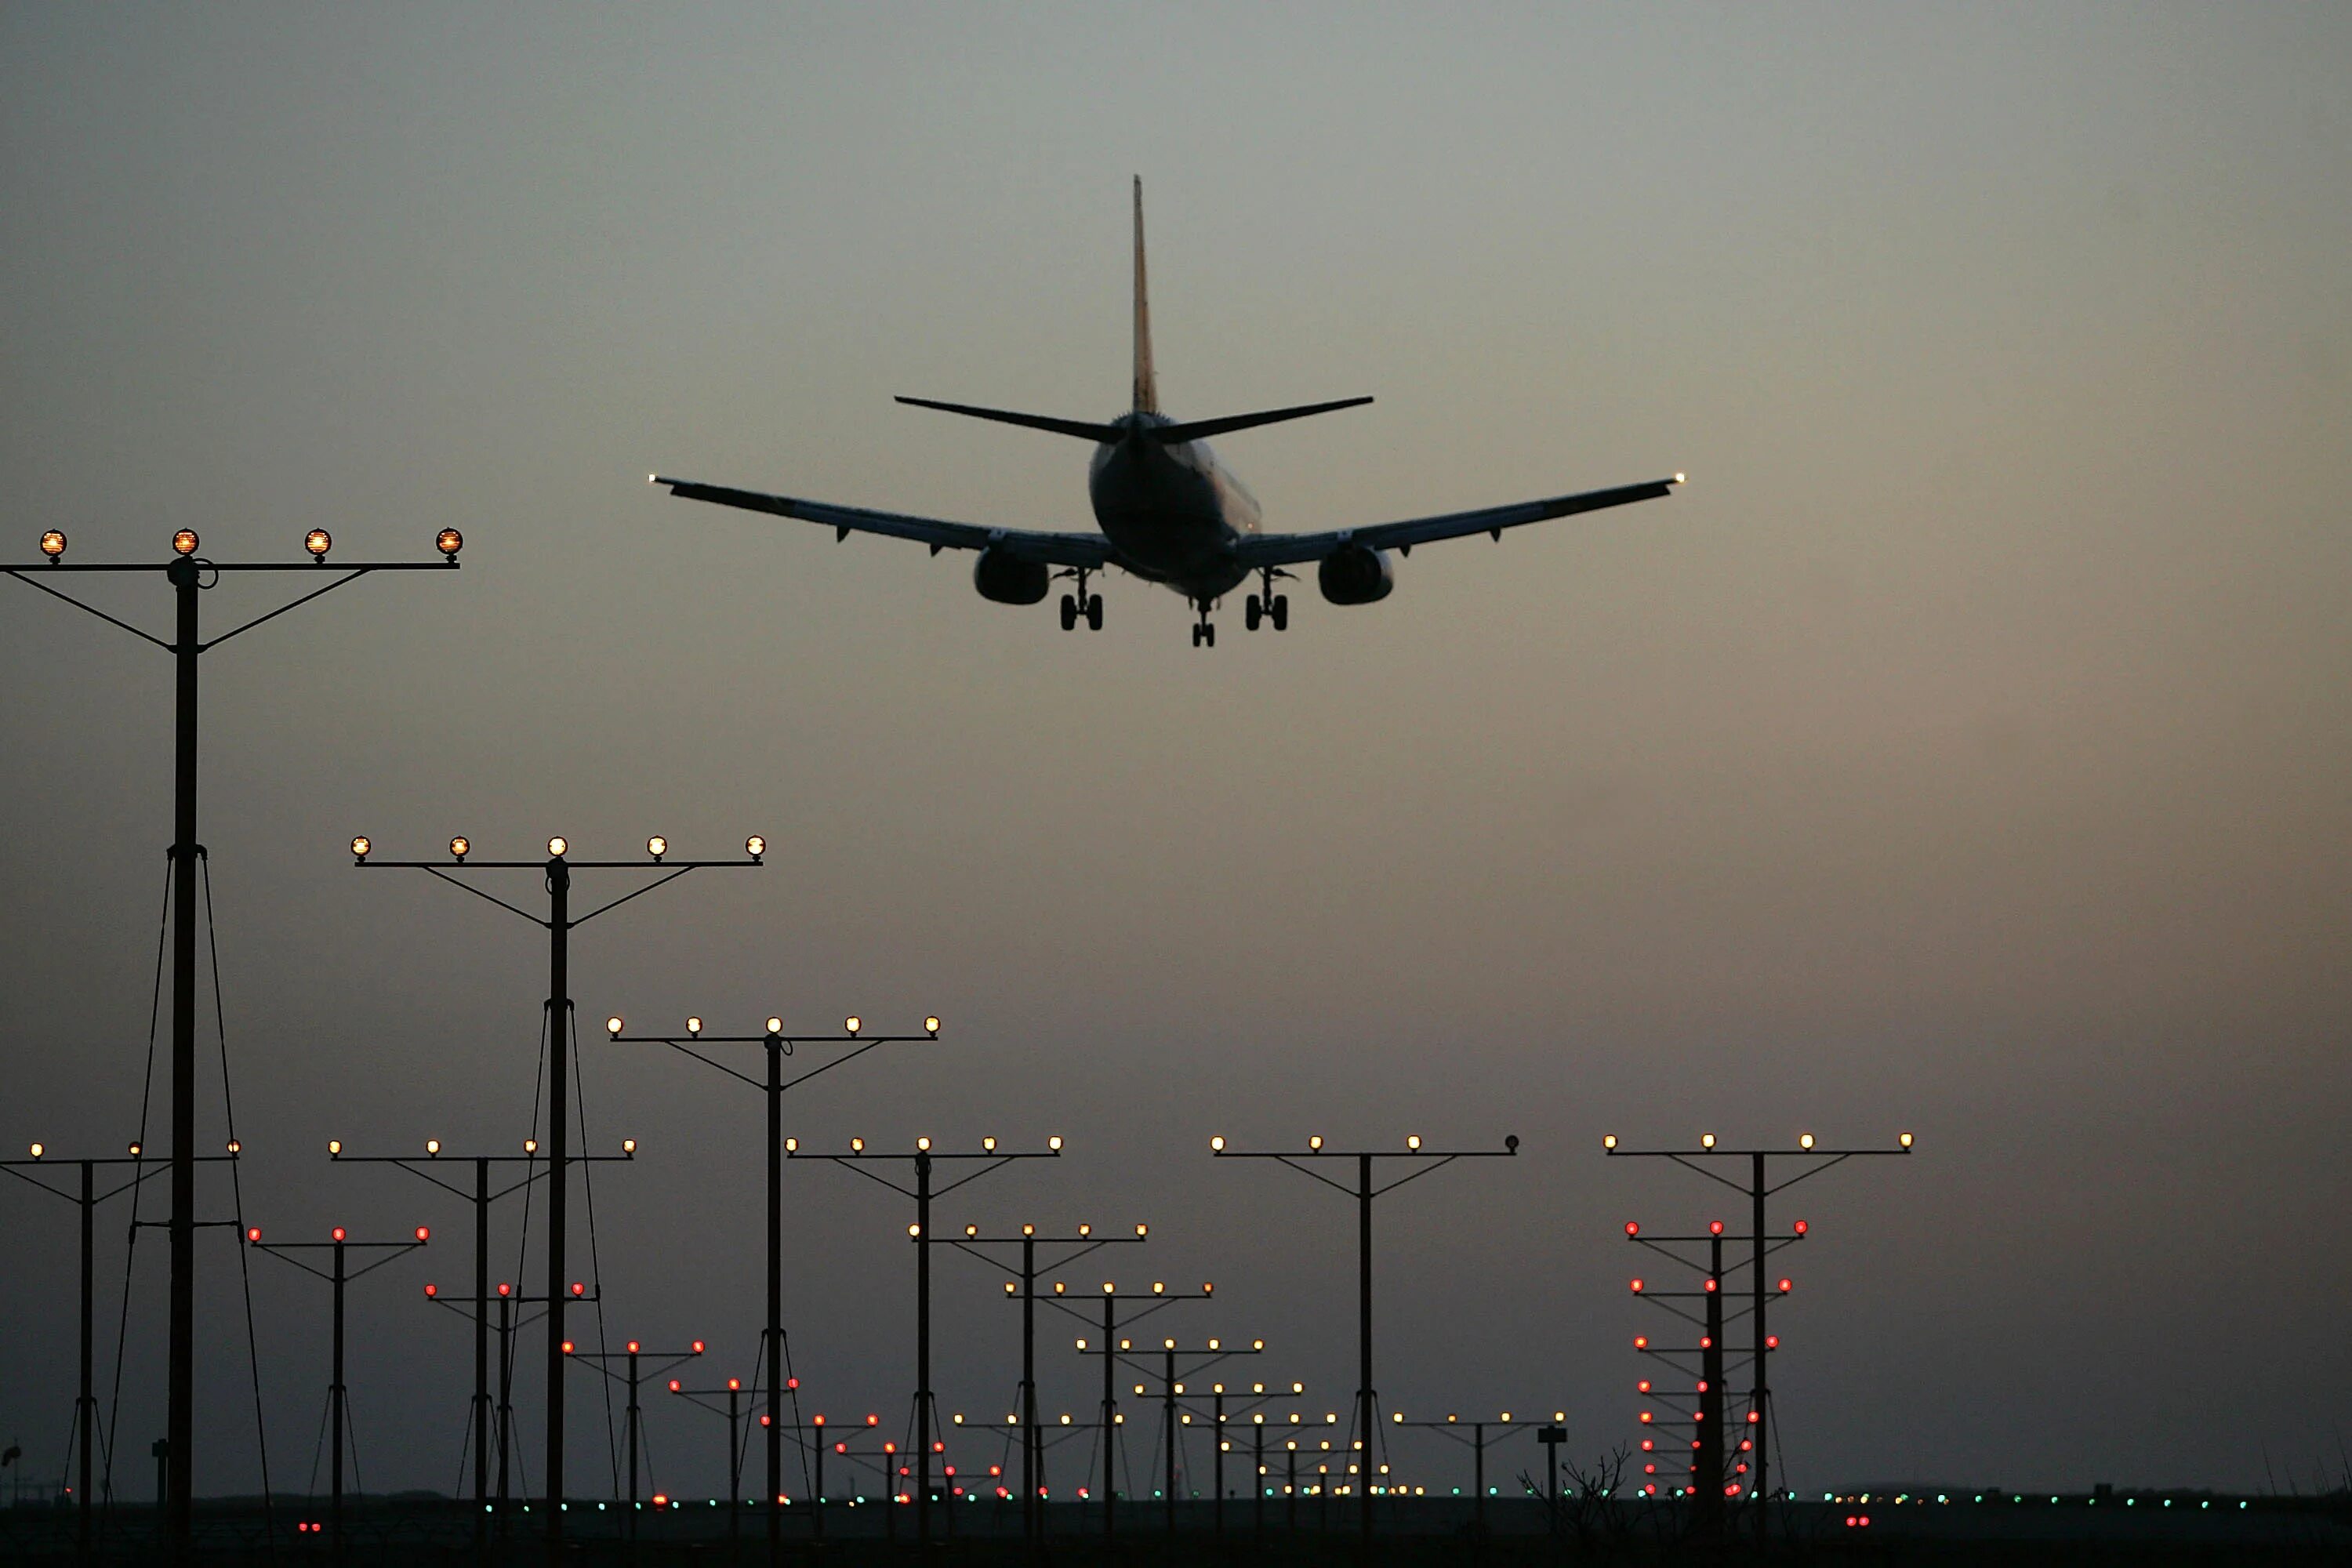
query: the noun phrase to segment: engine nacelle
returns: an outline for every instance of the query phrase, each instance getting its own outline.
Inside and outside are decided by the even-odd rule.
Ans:
[[[1394,584],[1393,565],[1388,552],[1350,543],[1321,560],[1318,568],[1318,585],[1325,599],[1337,605],[1357,605],[1378,602],[1390,595]]]
[[[1014,557],[992,547],[981,551],[974,565],[973,580],[976,590],[983,597],[996,603],[1024,605],[1041,603],[1048,595],[1049,569],[1045,563]]]

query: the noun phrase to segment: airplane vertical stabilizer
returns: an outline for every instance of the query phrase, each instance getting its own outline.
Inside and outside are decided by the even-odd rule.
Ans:
[[[1159,413],[1152,354],[1146,276],[1144,229],[1139,174],[1134,178],[1134,299],[1133,411],[1144,413]]]

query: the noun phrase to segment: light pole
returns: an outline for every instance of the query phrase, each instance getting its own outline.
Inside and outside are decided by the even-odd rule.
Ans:
[[[740,1525],[743,1500],[741,1484],[742,1448],[740,1428],[744,1386],[741,1378],[730,1377],[723,1387],[695,1389],[685,1388],[680,1379],[668,1380],[668,1392],[702,1409],[724,1415],[728,1425],[728,1534],[730,1546],[740,1551]],[[723,1410],[707,1401],[723,1394],[726,1403]]]
[[[201,656],[228,640],[372,572],[455,569],[464,538],[456,528],[443,528],[435,538],[441,562],[367,563],[328,568],[331,537],[324,528],[312,528],[303,539],[307,562],[217,563],[200,556],[198,533],[184,527],[172,537],[173,558],[161,563],[65,564],[68,536],[54,528],[40,535],[41,564],[0,563],[0,574],[13,577],[173,655],[175,673],[172,931],[172,1136],[167,1422],[163,1466],[165,1551],[177,1561],[193,1551],[194,1246],[196,896],[196,862],[205,852],[198,839],[199,670]],[[52,582],[64,574],[161,574],[174,593],[175,635],[168,642],[61,591]],[[229,574],[323,571],[341,574],[285,604],[208,639],[202,635],[200,595]]]
[[[747,838],[742,860],[667,860],[668,842],[660,835],[648,838],[645,860],[588,860],[568,858],[569,842],[560,835],[548,839],[546,860],[469,860],[471,843],[462,836],[451,839],[446,861],[371,860],[372,839],[361,835],[350,841],[355,866],[421,870],[545,930],[550,935],[549,987],[544,1016],[548,1067],[550,1170],[556,1174],[548,1186],[545,1484],[548,1502],[547,1539],[551,1558],[561,1557],[564,1509],[564,1305],[570,1120],[568,1080],[572,1004],[569,989],[570,932],[600,916],[699,868],[759,867],[762,864],[766,840],[757,835]],[[543,919],[460,879],[465,872],[541,871],[550,910]],[[570,893],[576,872],[616,870],[652,876],[653,879],[579,916],[571,912]]]
[[[263,1240],[260,1227],[247,1230],[246,1242],[257,1250],[277,1257],[331,1284],[331,1371],[329,1389],[331,1458],[331,1539],[333,1560],[340,1564],[343,1552],[342,1511],[347,1391],[345,1380],[345,1293],[348,1283],[429,1242],[429,1228],[417,1226],[411,1240],[363,1242],[348,1240],[344,1227],[335,1226],[326,1242],[268,1243]],[[296,1254],[323,1249],[331,1253],[331,1267],[323,1271]],[[347,1254],[352,1251],[382,1254],[354,1272],[348,1268]]]
[[[146,1159],[140,1145],[133,1143],[128,1155],[79,1160],[49,1159],[45,1144],[34,1142],[26,1159],[0,1161],[0,1168],[45,1192],[76,1204],[80,1213],[79,1243],[79,1378],[74,1430],[78,1454],[79,1487],[76,1531],[78,1557],[87,1563],[95,1550],[93,1451],[97,1405],[93,1385],[95,1212],[98,1205],[170,1169],[168,1165]],[[43,1166],[79,1168],[79,1190],[68,1192],[31,1173]],[[100,1191],[96,1184],[99,1167],[134,1166],[130,1177]],[[234,1143],[228,1154],[198,1157],[197,1163],[238,1158]]]
[[[765,1225],[766,1305],[764,1341],[767,1370],[766,1517],[771,1561],[780,1560],[782,1551],[783,1339],[782,1303],[782,1163],[786,1142],[782,1131],[782,1097],[786,1091],[884,1045],[938,1041],[940,1024],[937,1016],[926,1016],[919,1035],[866,1034],[862,1016],[849,1016],[841,1035],[785,1035],[781,1016],[768,1016],[763,1032],[756,1036],[706,1036],[700,1016],[689,1016],[684,1037],[628,1034],[624,1017],[616,1015],[606,1018],[607,1037],[615,1044],[658,1044],[673,1049],[765,1094],[766,1103],[766,1168],[767,1206]],[[708,1047],[761,1045],[766,1067],[764,1083],[701,1053]],[[803,1046],[855,1047],[786,1079],[782,1062]]]
[[[1162,1419],[1164,1523],[1167,1535],[1172,1540],[1176,1532],[1177,1456],[1180,1403],[1186,1393],[1184,1379],[1233,1358],[1264,1353],[1265,1341],[1255,1339],[1247,1348],[1225,1349],[1219,1338],[1208,1338],[1203,1350],[1182,1351],[1174,1337],[1164,1337],[1159,1351]],[[1222,1521],[1222,1449],[1216,1449],[1214,1490],[1217,1494],[1215,1512]],[[1222,1438],[1223,1384],[1215,1384],[1215,1420],[1219,1428],[1212,1437]],[[1138,1397],[1146,1396],[1148,1385],[1141,1382],[1132,1385]],[[1145,1364],[1123,1353],[1120,1359],[1132,1367]],[[1192,1415],[1188,1409],[1181,1414],[1181,1425],[1192,1425]]]
[[[1102,1338],[1098,1347],[1090,1347],[1087,1338],[1076,1338],[1076,1348],[1081,1353],[1101,1356],[1103,1380],[1100,1414],[1104,1515],[1103,1523],[1106,1550],[1115,1539],[1117,1483],[1115,1466],[1118,1429],[1124,1422],[1117,1407],[1116,1372],[1118,1358],[1133,1351],[1132,1339],[1120,1336],[1120,1303],[1149,1303],[1141,1310],[1127,1313],[1124,1325],[1128,1327],[1178,1301],[1212,1300],[1213,1282],[1205,1282],[1198,1292],[1170,1291],[1164,1281],[1155,1281],[1150,1291],[1119,1292],[1113,1281],[1105,1280],[1099,1296],[1067,1296],[1061,1282],[1055,1282],[1052,1304],[1086,1322],[1088,1315],[1075,1304],[1079,1300],[1100,1301]]]
[[[1059,1158],[1064,1139],[1054,1134],[1044,1151],[1001,1150],[994,1136],[982,1138],[980,1151],[958,1152],[934,1151],[929,1137],[918,1137],[913,1153],[869,1152],[862,1138],[852,1138],[849,1152],[801,1152],[794,1138],[784,1140],[785,1158],[818,1160],[839,1165],[916,1202],[917,1219],[908,1229],[917,1253],[916,1507],[919,1542],[927,1544],[929,1539],[930,1468],[937,1416],[930,1382],[930,1251],[936,1238],[930,1222],[931,1202],[1019,1160]],[[936,1164],[975,1164],[979,1167],[935,1189],[932,1183]],[[915,1186],[907,1187],[869,1167],[903,1163],[912,1166]]]
[[[1478,1554],[1483,1558],[1487,1537],[1486,1512],[1486,1456],[1488,1430],[1493,1429],[1498,1436],[1532,1426],[1552,1430],[1538,1418],[1515,1418],[1509,1411],[1500,1412],[1496,1420],[1473,1419],[1464,1423],[1452,1412],[1440,1420],[1407,1420],[1402,1411],[1392,1412],[1391,1424],[1398,1427],[1431,1430],[1472,1448],[1474,1459],[1474,1504],[1473,1531]],[[1555,1412],[1551,1423],[1564,1422],[1565,1412]],[[1466,1440],[1460,1435],[1466,1429],[1471,1435]]]
[[[601,1375],[624,1382],[627,1392],[625,1416],[628,1521],[628,1538],[634,1544],[637,1532],[635,1517],[639,1505],[641,1405],[640,1395],[644,1360],[649,1358],[660,1363],[651,1370],[656,1378],[704,1353],[705,1342],[698,1339],[685,1351],[643,1352],[640,1341],[629,1340],[622,1352],[588,1352],[567,1343],[566,1350],[573,1360],[593,1366]],[[617,1374],[608,1363],[618,1361],[625,1369]]]
[[[1034,1352],[1034,1331],[1039,1246],[1076,1247],[1047,1260],[1042,1267],[1048,1271],[1063,1268],[1102,1247],[1118,1243],[1138,1243],[1148,1238],[1148,1225],[1137,1223],[1132,1236],[1094,1236],[1091,1225],[1078,1224],[1075,1237],[1038,1236],[1034,1224],[1024,1224],[1018,1236],[987,1236],[976,1226],[966,1226],[961,1237],[945,1237],[955,1247],[985,1262],[1010,1268],[983,1247],[1018,1244],[1020,1247],[1019,1279],[1005,1281],[1005,1296],[1018,1300],[1022,1308],[1022,1369],[1017,1421],[1022,1436],[1023,1524],[1024,1538],[1034,1553],[1043,1540],[1043,1508],[1039,1491],[1042,1481],[1043,1436],[1037,1418]]]
[[[1767,1331],[1768,1271],[1764,1263],[1773,1246],[1767,1237],[1767,1200],[1770,1195],[1853,1158],[1910,1155],[1915,1142],[1911,1132],[1899,1133],[1896,1147],[1838,1149],[1820,1148],[1812,1132],[1801,1133],[1796,1149],[1722,1148],[1713,1133],[1702,1134],[1698,1150],[1623,1148],[1614,1133],[1602,1138],[1608,1157],[1666,1159],[1748,1197],[1751,1209],[1751,1277],[1752,1390],[1747,1422],[1753,1429],[1755,1479],[1749,1495],[1756,1500],[1756,1539],[1760,1549],[1768,1543],[1769,1502],[1768,1442],[1769,1387],[1767,1356],[1779,1343]],[[1738,1161],[1748,1165],[1746,1183],[1737,1181],[1710,1167],[1709,1161]],[[1799,1161],[1804,1168],[1776,1182],[1771,1179],[1770,1161]],[[1783,1279],[1772,1293],[1785,1293],[1790,1285]]]
[[[1211,1138],[1212,1153],[1218,1158],[1267,1159],[1285,1164],[1356,1200],[1358,1211],[1359,1262],[1359,1385],[1355,1423],[1357,1447],[1362,1454],[1359,1479],[1369,1478],[1374,1462],[1372,1443],[1377,1426],[1372,1351],[1372,1206],[1374,1199],[1461,1158],[1514,1157],[1519,1142],[1516,1135],[1506,1137],[1503,1150],[1425,1150],[1418,1134],[1407,1137],[1405,1151],[1328,1150],[1320,1135],[1310,1137],[1304,1151],[1240,1151],[1228,1149],[1223,1136]],[[1372,1495],[1370,1485],[1360,1485],[1358,1490],[1361,1551],[1370,1552],[1373,1528]],[[1357,1182],[1352,1189],[1313,1168],[1313,1162],[1351,1160],[1357,1167]],[[1385,1159],[1414,1162],[1415,1168],[1386,1184],[1374,1185],[1375,1163]]]
[[[526,1140],[524,1154],[457,1154],[445,1152],[438,1139],[428,1139],[422,1156],[347,1154],[339,1140],[329,1141],[330,1161],[339,1163],[386,1165],[401,1169],[471,1205],[473,1209],[475,1286],[469,1316],[473,1324],[474,1381],[471,1408],[474,1429],[474,1526],[478,1549],[487,1537],[489,1502],[489,1457],[494,1405],[489,1378],[488,1342],[492,1300],[489,1259],[489,1208],[497,1201],[530,1187],[553,1168],[536,1150],[536,1139]],[[568,1163],[626,1162],[635,1158],[636,1140],[627,1138],[619,1155],[569,1155]],[[520,1179],[493,1188],[493,1167],[519,1163],[528,1168]],[[449,1178],[470,1165],[473,1180],[470,1191]],[[430,1288],[427,1295],[441,1305],[456,1308],[457,1304]],[[500,1376],[500,1400],[504,1395],[507,1378]],[[506,1349],[502,1335],[500,1351],[503,1368]],[[504,1427],[500,1431],[503,1460]]]

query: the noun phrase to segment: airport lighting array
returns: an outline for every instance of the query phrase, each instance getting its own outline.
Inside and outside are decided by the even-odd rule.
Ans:
[[[1755,1530],[1759,1551],[1769,1542],[1769,1386],[1768,1355],[1779,1342],[1769,1331],[1767,1298],[1790,1289],[1790,1282],[1769,1275],[1764,1265],[1776,1244],[1766,1230],[1769,1197],[1851,1159],[1910,1155],[1916,1143],[1912,1132],[1901,1132],[1894,1147],[1833,1148],[1822,1145],[1811,1131],[1801,1132],[1794,1146],[1735,1148],[1723,1145],[1713,1132],[1702,1133],[1696,1148],[1630,1148],[1612,1133],[1602,1137],[1607,1157],[1664,1159],[1745,1195],[1750,1205],[1750,1271],[1751,1392],[1746,1424],[1752,1428],[1754,1478],[1747,1494],[1756,1501]],[[1721,1161],[1738,1162],[1746,1165],[1746,1181],[1736,1180],[1713,1167]],[[1772,1175],[1774,1161],[1797,1163],[1801,1168],[1776,1181]],[[1629,1224],[1627,1235],[1638,1237],[1638,1226]],[[1636,1279],[1633,1291],[1643,1293],[1644,1282]],[[1719,1271],[1708,1278],[1720,1281]]]
[[[1132,1367],[1139,1363],[1136,1357],[1156,1353],[1160,1360],[1160,1375],[1162,1409],[1163,1486],[1166,1532],[1171,1540],[1176,1532],[1177,1458],[1181,1402],[1186,1392],[1185,1379],[1234,1358],[1264,1354],[1265,1340],[1255,1338],[1245,1347],[1227,1348],[1221,1338],[1209,1338],[1202,1349],[1184,1351],[1173,1336],[1165,1336],[1156,1352],[1146,1349],[1129,1353],[1123,1340],[1120,1359]],[[1215,1384],[1216,1414],[1213,1440],[1215,1505],[1214,1532],[1222,1536],[1223,1384]],[[1147,1395],[1148,1384],[1137,1382],[1132,1388],[1139,1399]],[[1181,1426],[1192,1425],[1192,1413],[1181,1412]]]
[[[50,1194],[75,1204],[79,1211],[79,1382],[73,1433],[79,1484],[76,1500],[77,1552],[86,1561],[96,1548],[93,1512],[97,1487],[93,1463],[97,1405],[94,1389],[94,1301],[95,1215],[98,1205],[135,1188],[172,1167],[146,1156],[142,1144],[133,1142],[125,1155],[79,1159],[55,1158],[43,1142],[34,1142],[25,1159],[0,1160],[0,1169]],[[42,1167],[78,1169],[79,1189],[69,1192],[34,1173]],[[128,1177],[99,1190],[98,1172],[118,1166],[133,1167]],[[237,1160],[242,1150],[233,1139],[223,1155],[196,1157],[197,1163]]]
[[[688,1016],[683,1035],[628,1033],[625,1018],[616,1014],[604,1020],[608,1038],[615,1044],[661,1044],[764,1094],[766,1100],[766,1213],[764,1227],[766,1307],[763,1332],[767,1371],[766,1514],[771,1559],[781,1552],[783,1329],[782,1301],[782,1164],[787,1142],[782,1131],[782,1096],[788,1090],[883,1046],[938,1041],[941,1022],[936,1015],[924,1017],[920,1034],[868,1033],[862,1016],[847,1016],[841,1034],[785,1034],[781,1016],[769,1016],[760,1035],[709,1035],[701,1016]],[[765,1066],[764,1080],[754,1079],[703,1053],[709,1047],[761,1046]],[[851,1047],[787,1079],[782,1062],[803,1047]]]
[[[860,1175],[915,1202],[917,1217],[907,1231],[917,1254],[916,1485],[914,1493],[919,1542],[929,1542],[930,1470],[936,1423],[935,1397],[930,1384],[930,1258],[933,1244],[947,1238],[936,1236],[931,1221],[931,1203],[1017,1161],[1060,1158],[1064,1139],[1055,1133],[1044,1150],[1013,1150],[1002,1147],[994,1136],[982,1137],[979,1151],[936,1151],[929,1136],[919,1136],[912,1152],[869,1151],[863,1137],[852,1137],[847,1152],[802,1151],[793,1138],[784,1140],[785,1158],[827,1162]],[[936,1166],[978,1166],[941,1186],[932,1185]],[[879,1173],[879,1168],[900,1163],[912,1168],[914,1186],[907,1186]],[[853,1034],[860,1020],[851,1019]]]
[[[196,862],[205,852],[199,840],[197,810],[200,662],[206,651],[375,571],[455,570],[465,541],[457,529],[444,527],[435,537],[441,560],[327,564],[333,541],[326,529],[314,527],[303,536],[304,561],[216,562],[202,555],[197,531],[181,527],[170,536],[171,556],[160,562],[68,563],[68,535],[55,527],[39,535],[40,563],[0,563],[0,575],[10,576],[173,655],[175,668],[173,816],[172,846],[171,1157],[170,1261],[163,1536],[167,1554],[184,1559],[193,1551],[195,1167]],[[176,632],[169,642],[56,587],[61,575],[159,573],[173,592]],[[340,574],[285,604],[207,638],[202,629],[201,595],[231,574],[320,571]]]
[[[569,949],[572,930],[698,869],[755,868],[762,866],[766,841],[757,834],[747,838],[743,859],[670,859],[667,838],[656,834],[646,840],[645,859],[601,860],[571,858],[567,837],[550,837],[545,859],[470,859],[473,847],[467,837],[452,837],[446,860],[394,860],[373,858],[373,841],[362,834],[349,842],[355,868],[418,869],[545,930],[550,935],[549,983],[542,1020],[548,1066],[550,1180],[547,1196],[546,1295],[547,1299],[545,1482],[548,1502],[546,1529],[551,1551],[560,1550],[564,1522],[564,1325],[570,1121],[569,1074],[575,1045],[569,983]],[[464,879],[467,874],[541,871],[549,910],[541,917]],[[583,914],[572,913],[571,891],[576,873],[616,871],[649,876],[651,880]]]
[[[1402,1410],[1391,1413],[1391,1425],[1399,1428],[1429,1430],[1471,1448],[1473,1455],[1474,1535],[1482,1549],[1487,1535],[1486,1510],[1486,1456],[1490,1428],[1499,1436],[1534,1427],[1551,1450],[1553,1499],[1557,1496],[1557,1442],[1565,1439],[1560,1426],[1566,1419],[1564,1411],[1555,1411],[1548,1423],[1539,1416],[1516,1416],[1507,1409],[1491,1420],[1475,1417],[1465,1421],[1451,1411],[1442,1418],[1409,1419]],[[1556,1431],[1561,1435],[1556,1437],[1543,1436]]]
[[[1341,1151],[1327,1148],[1321,1135],[1311,1136],[1305,1150],[1248,1151],[1231,1149],[1221,1133],[1210,1139],[1213,1157],[1270,1160],[1290,1167],[1357,1201],[1358,1215],[1359,1288],[1359,1385],[1354,1427],[1364,1475],[1371,1473],[1377,1421],[1372,1345],[1372,1207],[1374,1199],[1462,1158],[1515,1157],[1520,1142],[1516,1135],[1506,1136],[1503,1149],[1443,1150],[1426,1147],[1419,1134],[1408,1135],[1405,1149]],[[1358,1488],[1361,1544],[1369,1552],[1373,1524],[1371,1490],[1366,1486]],[[1314,1165],[1332,1160],[1352,1161],[1357,1168],[1353,1189],[1326,1175]],[[1375,1185],[1375,1168],[1381,1161],[1412,1162],[1413,1168],[1395,1180]]]
[[[343,1552],[342,1507],[347,1405],[345,1373],[346,1329],[345,1298],[348,1283],[428,1244],[429,1228],[419,1225],[409,1238],[378,1241],[350,1240],[344,1226],[333,1226],[329,1240],[307,1242],[268,1242],[260,1226],[247,1227],[244,1239],[252,1249],[274,1256],[331,1285],[331,1368],[328,1394],[331,1453],[331,1505],[329,1531],[332,1560],[340,1564]],[[323,1269],[306,1260],[305,1254],[324,1250],[330,1255],[329,1267]],[[378,1255],[354,1271],[349,1266],[351,1252]]]
[[[646,1359],[657,1363],[650,1371],[657,1378],[705,1353],[705,1342],[695,1339],[687,1350],[646,1352],[639,1341],[630,1339],[620,1352],[583,1352],[569,1344],[565,1348],[573,1360],[592,1366],[607,1379],[622,1381],[626,1388],[625,1431],[627,1485],[627,1538],[634,1543],[637,1531],[636,1515],[640,1509],[640,1477],[641,1385]],[[616,1373],[610,1363],[619,1362],[623,1369]]]
[[[440,1304],[466,1312],[473,1323],[474,1382],[470,1413],[473,1426],[475,1529],[478,1543],[486,1535],[490,1493],[488,1465],[494,1404],[489,1380],[488,1338],[493,1299],[489,1262],[489,1209],[494,1203],[520,1192],[525,1193],[553,1168],[537,1150],[537,1139],[526,1139],[522,1153],[462,1154],[446,1151],[439,1138],[427,1138],[421,1155],[363,1155],[346,1152],[340,1139],[329,1141],[330,1161],[338,1164],[384,1165],[401,1169],[471,1205],[473,1211],[474,1292],[467,1309],[434,1287],[427,1293]],[[620,1154],[570,1154],[569,1164],[633,1161],[637,1150],[635,1138],[624,1138]],[[527,1167],[521,1178],[493,1188],[493,1169],[512,1163]],[[450,1178],[469,1166],[473,1179],[470,1190]],[[505,1400],[507,1378],[501,1375],[499,1405]],[[502,1423],[499,1436],[502,1458],[506,1438]],[[502,1366],[507,1348],[502,1335],[500,1350]]]
[[[1141,1309],[1124,1314],[1128,1328],[1179,1301],[1211,1300],[1214,1282],[1204,1282],[1197,1292],[1169,1289],[1164,1280],[1155,1281],[1148,1291],[1119,1292],[1114,1281],[1104,1280],[1099,1292],[1066,1290],[1064,1282],[1055,1281],[1051,1302],[1083,1322],[1089,1317],[1076,1303],[1101,1303],[1101,1339],[1090,1344],[1088,1337],[1078,1337],[1075,1342],[1077,1352],[1101,1356],[1102,1391],[1100,1415],[1104,1514],[1103,1528],[1107,1552],[1115,1539],[1117,1489],[1115,1463],[1118,1429],[1125,1421],[1117,1405],[1117,1359],[1134,1351],[1132,1338],[1120,1335],[1122,1303],[1139,1303]]]
[[[1065,1268],[1104,1246],[1148,1240],[1149,1224],[1138,1222],[1130,1235],[1113,1232],[1097,1235],[1090,1223],[1079,1223],[1071,1236],[1040,1236],[1034,1224],[1024,1223],[1017,1235],[985,1235],[977,1225],[966,1225],[961,1235],[942,1237],[958,1250],[998,1267],[1012,1267],[988,1248],[1018,1245],[1020,1278],[1004,1281],[1005,1295],[1022,1307],[1022,1371],[1016,1409],[1009,1424],[1018,1427],[1022,1450],[1023,1522],[1024,1537],[1034,1550],[1043,1541],[1043,1432],[1036,1407],[1035,1339],[1036,1282],[1041,1267],[1047,1271]],[[1041,1266],[1036,1251],[1042,1244],[1057,1251]]]

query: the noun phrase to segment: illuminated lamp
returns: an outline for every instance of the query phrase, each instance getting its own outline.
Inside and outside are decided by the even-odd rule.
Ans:
[[[323,563],[332,543],[331,537],[328,531],[322,528],[313,528],[306,533],[303,542],[304,548],[317,562]]]
[[[199,537],[194,530],[184,528],[175,531],[172,537],[172,547],[174,552],[184,557],[192,555],[199,546]]]
[[[40,535],[39,547],[43,554],[54,563],[61,558],[67,547],[67,535],[61,531],[50,528]]]
[[[436,538],[436,546],[448,561],[454,562],[464,544],[462,533],[455,527],[446,527],[437,531]]]

